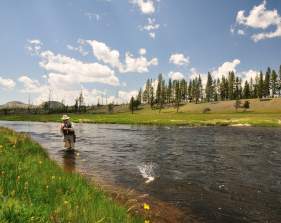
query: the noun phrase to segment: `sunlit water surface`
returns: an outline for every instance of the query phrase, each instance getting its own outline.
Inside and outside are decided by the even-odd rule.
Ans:
[[[69,170],[78,170],[87,172],[115,185],[132,188],[174,205],[186,212],[191,210],[194,215],[206,222],[281,222],[281,129],[275,128],[227,127],[199,127],[195,128],[183,127],[163,127],[96,124],[76,124],[77,141],[76,146],[77,153],[67,155],[62,149],[63,145],[58,123],[14,122],[1,121],[0,125],[8,127],[20,132],[27,132],[37,141],[45,147],[52,158]]]

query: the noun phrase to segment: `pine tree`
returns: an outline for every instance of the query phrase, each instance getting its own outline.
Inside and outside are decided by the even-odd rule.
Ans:
[[[258,90],[257,88],[258,92],[258,97],[261,98],[263,97],[264,90],[263,75],[262,71],[261,70],[258,82]]]
[[[188,93],[188,99],[191,103],[192,99],[192,82],[190,79],[188,86],[188,91],[187,89]]]
[[[169,105],[172,101],[172,82],[171,78],[169,78],[167,92],[167,102]]]
[[[145,88],[143,92],[143,96],[142,96],[144,104],[145,103],[149,103],[149,99],[150,99],[149,95],[150,91],[150,79],[148,79],[146,83]]]
[[[132,114],[133,114],[134,110],[134,106],[135,102],[134,97],[131,97],[129,105],[129,108]]]
[[[209,103],[213,98],[213,81],[212,76],[210,72],[208,72],[208,74],[206,86],[205,92],[206,94],[206,99]]]
[[[229,97],[227,97],[231,100],[234,100],[235,99],[234,90],[235,76],[234,72],[230,72],[228,78],[228,93]]]
[[[137,106],[141,105],[142,101],[142,89],[140,88],[137,98],[136,103],[139,105]]]
[[[151,107],[151,109],[154,105],[155,98],[154,97],[154,89],[152,85],[152,84],[150,84],[149,93],[150,91],[149,96],[149,101],[150,99],[149,103]],[[152,83],[152,79],[151,82]]]
[[[279,70],[279,74],[278,87],[279,93],[278,91],[279,94],[279,98],[281,95],[281,66],[280,64]]]
[[[203,91],[202,80],[200,75],[199,73],[198,82],[198,86],[199,90],[198,88],[199,94],[199,98],[201,102],[203,98]]]
[[[156,102],[158,105],[159,108],[162,100],[162,98],[161,100],[162,92],[162,81],[163,79],[162,74],[159,74],[158,77],[158,82],[156,92]]]
[[[244,99],[248,99],[252,96],[249,95],[251,95],[250,90],[250,86],[247,80],[246,80],[244,86],[243,93],[243,97]]]
[[[250,97],[248,98],[255,98],[254,92],[255,94],[254,90],[254,86],[253,79],[252,77],[250,78],[249,89]]]
[[[263,96],[265,97],[269,97],[270,95],[270,80],[271,70],[268,66],[268,68],[266,72],[263,86]]]
[[[175,99],[176,103],[177,111],[178,112],[180,104],[181,99],[180,90],[180,84],[178,80],[176,80],[175,83]]]
[[[222,76],[222,79],[219,85],[219,92],[220,98],[222,101],[226,100],[227,96],[226,98],[226,80],[225,76]]]
[[[271,90],[271,96],[274,97],[277,93],[278,89],[278,85],[277,74],[275,70],[272,70],[271,77],[270,85],[271,87],[270,86]]]

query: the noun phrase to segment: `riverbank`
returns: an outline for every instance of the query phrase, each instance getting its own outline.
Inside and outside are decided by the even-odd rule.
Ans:
[[[109,114],[69,114],[73,122],[80,123],[96,123],[119,124],[132,124],[155,125],[177,125],[200,126],[249,126],[272,127],[281,127],[281,113],[258,113],[250,112],[216,113],[203,114],[183,112],[175,113],[168,110],[164,110],[160,113],[154,110],[149,111],[145,110],[145,111],[140,110],[132,114],[128,112]],[[15,121],[27,121],[50,122],[61,122],[61,114],[37,115],[30,115],[1,115],[0,120]]]
[[[172,107],[163,108],[160,112],[158,109],[152,109],[147,105],[142,105],[132,114],[129,110],[128,106],[124,105],[115,106],[112,112],[108,113],[108,106],[100,106],[97,110],[84,114],[69,114],[73,122],[80,123],[97,123],[120,124],[132,124],[165,125],[178,125],[201,126],[249,126],[272,127],[281,127],[281,98],[280,98],[262,100],[256,99],[249,99],[250,104],[250,108],[246,110],[240,108],[236,110],[234,107],[235,101],[225,101],[194,104],[196,103],[190,103],[180,106],[179,112],[176,112],[176,108]],[[28,121],[51,122],[60,122],[62,114],[24,114],[20,115],[0,115],[0,120],[15,121]],[[245,101],[241,101],[242,105]]]
[[[29,137],[24,134],[19,134],[4,128],[0,128],[0,222],[87,222],[126,222],[135,223],[144,222],[143,217],[130,216],[126,207],[122,207],[110,198],[97,186],[91,185],[79,174],[64,172],[55,162],[50,160],[46,152],[42,149],[40,145],[32,141]]]

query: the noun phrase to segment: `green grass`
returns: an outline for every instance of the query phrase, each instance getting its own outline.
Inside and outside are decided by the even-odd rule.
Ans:
[[[129,216],[125,207],[121,207],[113,201],[98,187],[89,184],[83,177],[78,174],[64,172],[55,162],[50,160],[44,150],[36,143],[30,140],[30,138],[23,134],[19,134],[7,129],[0,128],[0,222],[11,222],[15,223],[30,222],[42,223],[51,222],[71,222],[75,223],[114,222],[118,223],[135,222],[144,222],[141,217]]]
[[[72,119],[72,121],[82,123],[100,123],[123,124],[142,124],[165,125],[189,125],[193,126],[228,125],[236,125],[238,124],[256,126],[262,126],[281,127],[281,98],[265,101],[260,101],[256,99],[249,100],[251,106],[250,110],[245,112],[241,109],[236,112],[233,105],[235,101],[228,101],[213,103],[205,103],[197,104],[191,103],[181,106],[178,113],[177,113],[175,108],[164,108],[159,114],[159,110],[151,110],[149,106],[142,106],[141,109],[132,114],[129,112],[127,107],[121,106],[115,108],[115,112],[112,114],[103,113],[91,114],[68,114]],[[23,121],[57,122],[60,122],[61,114],[52,114],[50,115],[0,115],[0,120]],[[212,109],[209,113],[203,114],[202,111],[206,108]],[[106,110],[104,106],[101,110]]]
[[[254,112],[212,113],[206,114],[182,112],[177,113],[164,110],[160,113],[157,111],[137,111],[134,115],[128,112],[113,114],[69,114],[72,121],[80,123],[97,123],[120,124],[139,124],[162,125],[181,125],[200,126],[231,125],[236,125],[238,124],[256,126],[280,127],[281,113],[252,113]],[[0,116],[0,120],[21,121],[57,122],[60,122],[61,114],[53,114],[51,115],[16,115]]]

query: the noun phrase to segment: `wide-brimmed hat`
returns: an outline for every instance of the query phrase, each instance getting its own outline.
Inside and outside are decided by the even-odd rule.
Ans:
[[[69,120],[71,118],[67,115],[63,115],[61,119],[64,120]]]

